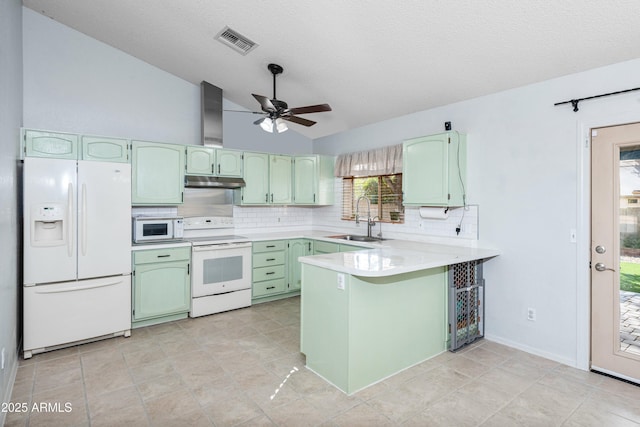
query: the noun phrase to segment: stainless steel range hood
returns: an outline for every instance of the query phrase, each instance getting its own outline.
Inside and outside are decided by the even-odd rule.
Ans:
[[[221,89],[205,81],[201,81],[201,144],[208,147],[219,148],[223,148],[223,98]],[[239,178],[187,175],[185,178],[185,186],[191,188],[225,188],[230,189],[239,188],[245,186],[245,181],[241,178]]]

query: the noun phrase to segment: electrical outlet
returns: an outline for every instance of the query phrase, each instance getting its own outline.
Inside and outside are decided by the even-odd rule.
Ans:
[[[533,308],[528,308],[527,311],[527,320],[532,321],[536,321],[536,310]]]
[[[344,290],[345,288],[345,275],[342,273],[338,273],[337,276],[337,288],[341,290]]]

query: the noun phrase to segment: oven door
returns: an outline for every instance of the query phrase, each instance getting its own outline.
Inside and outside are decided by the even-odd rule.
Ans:
[[[192,298],[224,293],[251,288],[251,243],[230,243],[228,244],[220,244],[200,246],[193,246],[192,255],[193,270],[192,275]]]

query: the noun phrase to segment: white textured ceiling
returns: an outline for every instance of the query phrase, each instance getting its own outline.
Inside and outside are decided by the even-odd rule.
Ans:
[[[25,6],[195,84],[205,80],[223,89],[224,97],[251,110],[260,110],[251,92],[272,98],[272,79],[266,65],[273,62],[284,66],[284,73],[278,77],[277,97],[293,107],[329,102],[334,111],[302,116],[319,122],[310,128],[292,124],[292,128],[309,138],[316,138],[418,111],[597,67],[640,57],[640,1],[634,0],[367,0],[271,0],[222,1],[218,0],[23,0]],[[215,40],[214,36],[227,25],[260,45],[244,57]],[[248,127],[256,117],[246,113]]]

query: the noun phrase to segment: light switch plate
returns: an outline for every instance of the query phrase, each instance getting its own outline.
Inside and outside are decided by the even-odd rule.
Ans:
[[[341,290],[344,290],[345,288],[345,275],[342,273],[338,273],[337,276],[337,288]]]

